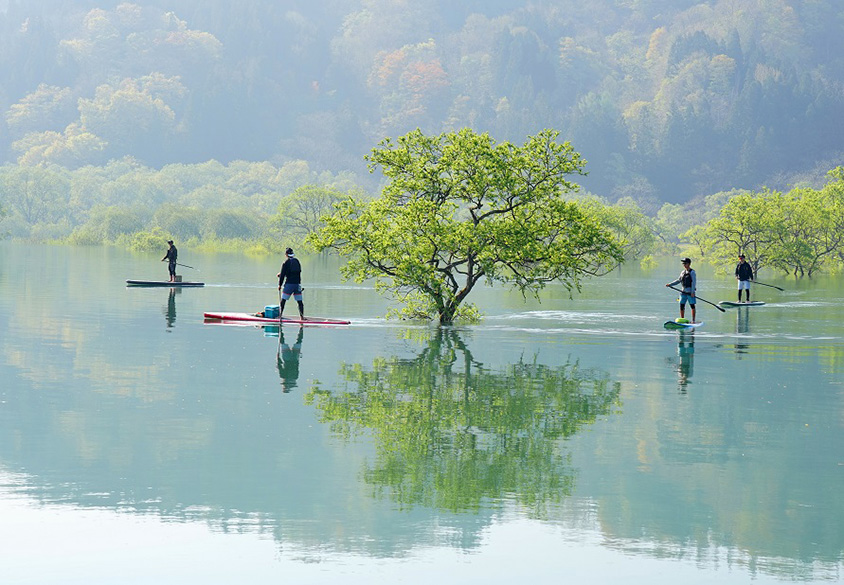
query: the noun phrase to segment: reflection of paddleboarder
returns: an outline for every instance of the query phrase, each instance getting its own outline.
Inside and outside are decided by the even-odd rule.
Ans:
[[[296,387],[299,375],[299,362],[303,337],[303,327],[300,325],[296,341],[292,347],[285,343],[283,331],[279,327],[279,346],[277,354],[277,363],[278,371],[284,393],[289,392]]]
[[[172,327],[176,319],[176,307],[175,300],[176,288],[170,288],[168,299],[167,307],[165,313],[166,323],[168,329]]]
[[[694,333],[692,329],[691,331],[681,331],[679,334],[678,351],[679,363],[677,367],[679,387],[681,392],[685,392],[690,379],[693,375],[694,357]]]
[[[738,354],[745,354],[750,346],[742,340],[747,339],[744,336],[750,333],[750,325],[749,321],[750,317],[750,311],[739,309],[737,312],[736,333],[743,337],[738,337],[735,346],[735,352]]]
[[[737,310],[737,317],[736,332],[740,334],[746,334],[750,332],[750,326],[749,322],[750,316],[750,310]]]

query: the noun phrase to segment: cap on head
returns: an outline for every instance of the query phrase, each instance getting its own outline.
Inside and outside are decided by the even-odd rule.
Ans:
[[[293,249],[288,247],[285,252],[286,255],[293,255]]]
[[[174,243],[173,240],[168,240],[167,242],[168,244],[172,244]]]
[[[687,257],[688,258],[683,258],[681,261],[681,263],[686,264],[691,264],[691,259]]]
[[[743,254],[739,254],[739,256],[737,256],[741,259],[744,259],[745,257],[745,255]]]

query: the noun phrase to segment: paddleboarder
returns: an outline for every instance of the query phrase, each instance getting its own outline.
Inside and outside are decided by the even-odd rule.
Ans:
[[[680,318],[683,319],[685,314],[685,309],[686,303],[689,303],[691,309],[692,323],[696,323],[696,273],[691,267],[691,259],[687,257],[682,259],[683,270],[677,279],[665,285],[668,288],[681,283],[682,289],[680,299]]]
[[[168,268],[169,272],[169,282],[176,282],[176,273],[177,257],[178,253],[177,249],[174,244],[173,240],[168,240],[169,249],[167,251],[164,257],[161,261],[169,260]]]
[[[279,319],[283,313],[286,301],[292,295],[297,302],[301,319],[305,321],[301,281],[301,265],[298,259],[294,255],[292,248],[287,248],[285,253],[286,259],[277,275],[279,279],[279,284],[278,288],[281,293],[280,298]]]
[[[738,302],[741,302],[742,290],[746,290],[746,302],[750,302],[750,294],[751,282],[754,278],[752,266],[747,262],[746,262],[744,254],[739,254],[739,261],[735,269],[735,276],[738,282]]]

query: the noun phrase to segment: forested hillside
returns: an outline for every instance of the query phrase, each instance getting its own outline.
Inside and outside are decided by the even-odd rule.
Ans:
[[[418,127],[429,134],[468,126],[517,143],[545,128],[557,129],[588,162],[581,185],[610,200],[629,195],[640,201],[679,202],[733,188],[783,187],[799,175],[809,179],[840,164],[844,111],[844,6],[839,0],[537,0],[533,1],[475,0],[253,0],[238,2],[218,0],[0,0],[0,160],[7,165],[54,164],[72,170],[131,157],[135,163],[157,169],[172,163],[267,161],[279,167],[292,160],[306,160],[313,171],[351,172],[366,180],[363,156],[385,136],[398,136]]]

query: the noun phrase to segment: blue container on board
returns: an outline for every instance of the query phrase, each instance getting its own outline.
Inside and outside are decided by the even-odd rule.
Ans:
[[[279,305],[266,305],[264,311],[264,318],[279,318]]]

